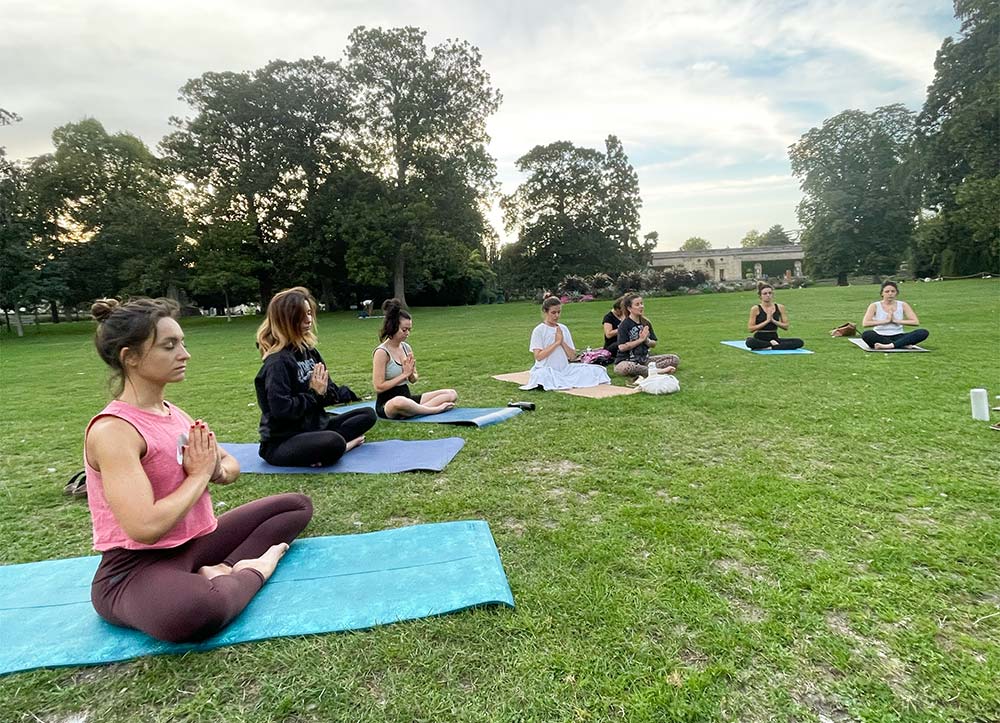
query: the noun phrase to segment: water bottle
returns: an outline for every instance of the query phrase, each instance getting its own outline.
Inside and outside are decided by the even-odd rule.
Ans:
[[[648,367],[648,376],[651,377],[655,376],[659,373],[655,362],[649,362]]]

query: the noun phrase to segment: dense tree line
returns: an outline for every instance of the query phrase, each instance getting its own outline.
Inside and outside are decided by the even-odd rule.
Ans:
[[[847,109],[802,136],[789,150],[792,169],[801,182],[803,197],[798,209],[807,268],[813,274],[838,277],[844,284],[849,273],[893,274],[905,261],[917,276],[954,276],[1000,271],[1000,46],[1000,6],[989,0],[955,0],[955,14],[962,21],[959,37],[945,39],[935,61],[936,74],[919,115],[897,104],[878,108],[872,113]]]
[[[446,303],[473,303],[497,284],[486,253],[497,241],[484,215],[495,188],[495,163],[487,152],[486,121],[501,101],[475,47],[453,39],[428,48],[423,31],[412,27],[389,29],[359,27],[351,33],[342,62],[315,57],[292,62],[279,60],[253,71],[206,73],[179,89],[191,113],[170,120],[174,130],[161,141],[158,156],[130,133],[109,134],[96,118],[68,124],[53,131],[54,152],[19,163],[0,153],[0,239],[3,256],[0,299],[4,308],[49,306],[53,315],[102,295],[135,294],[186,296],[203,305],[231,306],[244,302],[265,302],[279,286],[310,283],[329,306],[344,306],[364,296],[409,295]],[[12,112],[1,111],[0,126],[18,120]]]

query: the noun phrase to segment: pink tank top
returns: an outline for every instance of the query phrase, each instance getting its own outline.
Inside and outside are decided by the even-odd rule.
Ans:
[[[105,416],[117,417],[131,424],[145,440],[147,451],[140,461],[153,490],[154,499],[158,500],[168,495],[179,487],[187,476],[178,458],[178,438],[189,431],[191,421],[181,409],[165,402],[170,415],[164,416],[142,410],[115,399],[87,425],[87,433],[96,420]],[[186,514],[162,537],[153,544],[141,543],[128,537],[116,519],[105,498],[101,473],[90,466],[84,454],[87,483],[87,496],[93,524],[94,549],[102,551],[118,548],[134,550],[172,548],[214,531],[217,525],[210,496],[207,489]]]

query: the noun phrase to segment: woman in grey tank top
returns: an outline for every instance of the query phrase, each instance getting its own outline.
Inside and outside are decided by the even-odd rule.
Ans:
[[[458,393],[452,389],[439,389],[414,396],[410,391],[409,384],[417,382],[419,378],[412,349],[406,341],[412,329],[412,318],[397,299],[388,299],[382,306],[384,318],[380,334],[381,344],[374,349],[372,379],[376,394],[376,413],[379,417],[391,419],[436,414],[454,408]]]

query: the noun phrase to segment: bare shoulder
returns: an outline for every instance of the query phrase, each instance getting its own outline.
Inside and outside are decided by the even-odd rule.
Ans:
[[[145,441],[133,425],[123,419],[113,416],[104,416],[97,419],[88,429],[85,442],[87,459],[95,469],[100,470],[100,460],[112,457],[120,457],[124,456],[140,458],[146,453],[146,446]]]

